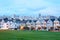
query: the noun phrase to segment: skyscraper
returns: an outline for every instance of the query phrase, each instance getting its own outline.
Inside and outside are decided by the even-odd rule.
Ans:
[[[41,15],[39,12],[39,17],[40,19]]]

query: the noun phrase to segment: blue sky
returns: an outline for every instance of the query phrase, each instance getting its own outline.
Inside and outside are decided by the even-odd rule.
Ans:
[[[11,15],[15,14],[23,16],[22,15],[26,16],[24,15],[29,16],[36,16],[40,13],[43,15],[49,15],[60,16],[60,0],[0,0],[0,15]]]

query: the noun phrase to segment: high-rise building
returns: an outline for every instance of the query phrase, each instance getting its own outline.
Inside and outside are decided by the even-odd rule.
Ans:
[[[39,12],[39,17],[40,19],[41,15]]]

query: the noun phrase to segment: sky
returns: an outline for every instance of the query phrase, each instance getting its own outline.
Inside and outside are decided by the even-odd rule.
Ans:
[[[11,15],[9,16],[16,14],[16,15],[25,16],[37,16],[39,14],[45,15],[49,15],[60,16],[60,0],[0,0],[0,15]]]

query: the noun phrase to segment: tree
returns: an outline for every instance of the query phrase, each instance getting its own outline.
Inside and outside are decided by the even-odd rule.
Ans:
[[[2,20],[3,19],[0,19],[0,23]]]
[[[44,19],[47,24],[47,21],[50,19]]]
[[[55,18],[51,18],[51,20],[54,26],[54,24]]]
[[[7,16],[5,19],[4,17],[4,21],[7,22],[8,20]]]
[[[60,16],[58,19],[59,23],[60,21]]]

